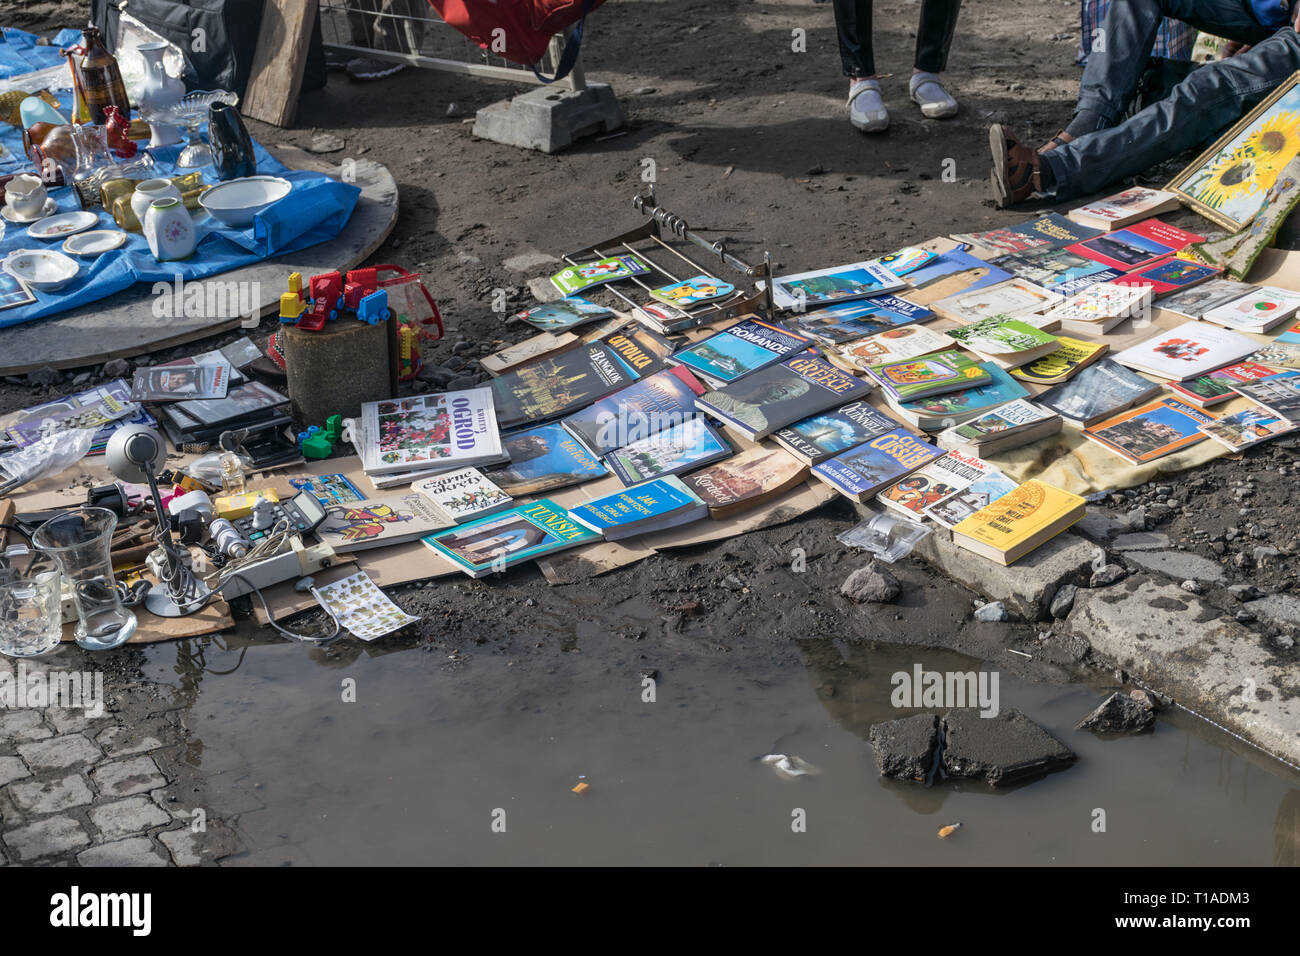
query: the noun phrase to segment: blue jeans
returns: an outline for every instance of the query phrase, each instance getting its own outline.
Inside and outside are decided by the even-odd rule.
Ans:
[[[1227,59],[1212,62],[1195,69],[1164,98],[1117,125],[1085,135],[1040,155],[1053,176],[1052,198],[1059,201],[1092,194],[1189,149],[1207,144],[1236,122],[1300,68],[1300,36],[1288,26],[1276,31],[1239,20],[1227,24],[1193,23],[1227,38],[1256,43],[1249,51]],[[1104,57],[1094,52],[1085,71],[1079,106],[1097,111],[1106,121],[1122,116],[1141,79],[1158,22],[1167,10],[1181,19],[1190,7],[1241,6],[1236,0],[1115,0],[1107,17],[1107,26],[1114,28],[1117,11],[1130,18],[1135,8],[1149,8],[1153,12],[1143,53],[1111,29]],[[1114,85],[1102,89],[1100,76],[1114,78]]]

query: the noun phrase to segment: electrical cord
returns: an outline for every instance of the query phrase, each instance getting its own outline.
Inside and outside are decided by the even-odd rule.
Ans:
[[[290,537],[290,526],[287,518],[280,518],[272,527],[270,534],[251,548],[244,556],[227,560],[221,567],[215,568],[203,578],[204,583],[214,592],[218,591],[241,570],[256,562],[281,553]]]
[[[325,636],[316,636],[293,631],[280,625],[276,622],[262,593],[261,589],[243,577],[241,573],[237,571],[232,575],[231,580],[238,579],[248,586],[261,603],[269,625],[284,636],[296,642],[320,646],[327,646],[342,637],[342,625],[338,618],[328,606],[320,604],[333,622],[334,627],[331,633]]]

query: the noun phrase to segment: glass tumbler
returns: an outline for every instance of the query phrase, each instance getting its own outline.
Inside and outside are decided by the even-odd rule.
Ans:
[[[50,653],[59,646],[62,630],[61,575],[57,572],[45,572],[30,578],[13,578],[0,585],[0,654],[16,658],[34,658]]]
[[[136,618],[133,612],[123,606],[113,575],[110,553],[110,540],[117,523],[114,513],[106,509],[89,507],[70,510],[42,524],[32,537],[36,547],[52,556],[66,579],[75,599],[79,618],[75,633],[76,644],[87,650],[108,650],[124,644],[136,631]]]

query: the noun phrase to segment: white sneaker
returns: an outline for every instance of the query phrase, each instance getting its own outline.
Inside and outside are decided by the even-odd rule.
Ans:
[[[847,104],[850,112],[850,120],[854,127],[864,132],[878,132],[887,129],[889,125],[889,114],[884,105],[877,79],[852,82]]]
[[[932,73],[917,73],[912,76],[909,83],[910,98],[920,106],[923,116],[933,119],[950,118],[958,113],[958,103],[944,88],[940,83],[937,75]]]

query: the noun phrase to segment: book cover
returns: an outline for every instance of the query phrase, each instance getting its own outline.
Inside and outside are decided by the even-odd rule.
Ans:
[[[606,283],[631,277],[648,274],[651,270],[648,264],[635,255],[622,255],[573,266],[569,266],[552,276],[552,282],[563,295],[568,296]]]
[[[650,295],[654,298],[676,308],[686,309],[694,305],[731,295],[737,289],[733,284],[705,275],[699,275],[662,287],[651,290]]]
[[[31,423],[35,420],[51,417],[57,413],[72,408],[96,407],[106,402],[119,406],[130,405],[134,410],[122,417],[114,419],[100,426],[92,440],[90,455],[102,454],[108,439],[117,428],[129,424],[143,424],[154,428],[158,423],[143,407],[130,402],[128,385],[123,379],[116,379],[103,385],[84,390],[24,409],[16,417],[15,422]],[[16,442],[13,432],[14,425],[8,425],[0,432]]]
[[[439,512],[426,497],[418,492],[409,491],[405,494],[365,499],[361,501],[333,504],[326,507],[326,518],[316,530],[316,536],[339,554],[398,544],[414,540],[451,524],[448,518]]]
[[[276,407],[289,404],[289,398],[258,382],[250,381],[243,385],[229,390],[225,398],[201,400],[187,400],[167,406],[167,411],[178,410],[197,423],[199,427],[209,429],[237,420],[254,420],[270,417]]]
[[[916,247],[905,247],[895,252],[882,256],[873,261],[901,278],[905,277],[936,258],[936,253]]]
[[[1216,420],[1214,416],[1173,398],[1164,398],[1140,407],[1128,410],[1084,429],[1085,436],[1134,463],[1141,463],[1157,459],[1204,440],[1200,427]]]
[[[991,363],[984,363],[980,366],[989,376],[988,384],[925,397],[915,400],[895,403],[900,412],[910,418],[924,431],[936,431],[972,417],[985,410],[995,408],[1027,396],[1027,390],[1012,379],[1006,371]]]
[[[100,429],[121,427],[123,420],[137,408],[133,403],[121,401],[111,394],[106,394],[98,403],[70,405],[44,414],[28,417],[8,427],[8,433],[12,441],[20,447],[27,447],[55,434],[71,430]]]
[[[1087,506],[1084,499],[1035,479],[1030,479],[955,526],[954,534],[978,543],[993,551],[1004,555],[1017,550],[1034,539],[1045,535],[1049,538],[1077,520]]]
[[[1121,228],[1129,223],[1175,210],[1179,207],[1179,199],[1174,193],[1142,187],[1134,187],[1111,196],[1075,208],[1066,215],[1072,220],[1106,230]]]
[[[1100,235],[1069,247],[1071,251],[1123,272],[1136,270],[1176,253],[1190,243],[1204,241],[1205,237],[1170,226],[1157,219],[1149,219],[1124,229]]]
[[[1125,273],[1117,269],[1102,267],[1099,264],[1099,271],[1089,274],[1067,279],[1053,285],[1048,286],[1049,290],[1058,294],[1065,298],[1069,298],[1099,283],[1109,283],[1122,277]]]
[[[874,365],[890,361],[899,361],[944,350],[956,343],[950,336],[921,325],[909,325],[878,333],[861,340],[847,344],[838,349],[838,354],[852,366],[863,371]]]
[[[510,459],[510,464],[484,470],[484,475],[509,495],[518,496],[543,493],[598,478],[607,473],[606,467],[584,446],[559,423],[551,423],[512,434],[503,438],[503,446]]]
[[[1048,289],[1068,281],[1092,275],[1105,269],[1101,264],[1063,248],[1046,247],[1025,252],[1004,255],[990,261],[1016,277]]]
[[[1269,411],[1290,421],[1300,422],[1300,372],[1289,371],[1252,382],[1240,384],[1233,387],[1236,392],[1264,407]]]
[[[838,303],[810,312],[800,314],[794,313],[789,316],[790,324],[800,333],[811,337],[822,343],[835,344],[851,341],[891,328],[895,323],[888,321],[873,304],[873,300],[856,300],[851,302]]]
[[[941,450],[900,428],[876,437],[813,467],[813,475],[848,497],[863,500],[907,474],[920,468],[943,454]]]
[[[1001,472],[994,469],[987,472],[967,487],[958,491],[925,508],[923,513],[944,527],[952,529],[966,519],[992,504],[1018,487],[1016,483]]]
[[[1134,271],[1115,281],[1116,285],[1150,286],[1154,296],[1162,296],[1192,287],[1209,280],[1220,274],[1221,269],[1176,257],[1171,257]]]
[[[600,535],[573,521],[566,510],[549,499],[540,499],[421,539],[427,546],[451,560],[453,564],[472,577],[481,577],[525,561],[598,540]]]
[[[605,461],[626,487],[666,475],[678,474],[698,468],[731,454],[732,449],[721,435],[701,417],[697,417],[611,452]]]
[[[777,325],[761,321],[755,318],[747,318],[726,329],[675,353],[673,360],[713,380],[727,383],[805,350],[812,344],[812,339]]]
[[[445,469],[497,460],[503,454],[497,427],[492,390],[487,387],[441,393],[434,393],[362,404],[360,420],[360,446],[363,468],[372,475],[436,467]]]
[[[800,311],[838,301],[868,297],[906,287],[906,283],[887,268],[872,262],[861,262],[853,264],[778,277],[772,280],[773,299],[777,308]]]
[[[772,438],[800,459],[810,464],[817,464],[867,440],[898,428],[899,422],[876,409],[864,400],[851,402],[832,411],[828,411],[807,417],[775,432]]]
[[[595,304],[577,295],[566,297],[521,311],[513,317],[544,331],[559,332],[613,315],[612,310]]]
[[[1300,294],[1268,286],[1259,286],[1234,301],[1207,310],[1202,316],[1202,320],[1243,331],[1259,333],[1265,332],[1292,317],[1300,307]]]
[[[1026,323],[1005,316],[995,316],[974,322],[969,325],[949,330],[948,334],[959,344],[985,357],[995,356],[1013,358],[1017,355],[1047,348],[1055,348],[1058,341],[1056,337]]]
[[[686,367],[677,366],[654,374],[596,402],[590,406],[562,419],[562,425],[601,458],[615,449],[647,437],[698,415],[694,400],[707,390]]]
[[[1024,399],[1018,399],[998,406],[989,412],[963,424],[954,427],[953,431],[956,436],[966,442],[979,443],[998,435],[1033,425],[1052,417],[1052,413],[1047,412]]]
[[[871,386],[861,379],[810,355],[799,355],[784,362],[752,373],[717,390],[707,391],[696,399],[696,407],[739,429],[743,433],[756,440],[795,421],[866,394]]]
[[[990,471],[991,465],[976,456],[956,451],[950,451],[881,490],[876,497],[885,506],[919,520],[927,508],[968,487]]]
[[[232,364],[224,362],[175,366],[158,366],[135,369],[130,398],[136,402],[172,402],[193,399],[220,399],[226,396],[231,382]]]
[[[991,374],[972,358],[956,350],[948,350],[897,362],[878,363],[869,367],[866,372],[881,385],[887,395],[903,402],[935,394],[986,385],[992,381]]]
[[[1056,349],[1032,361],[1013,369],[1010,374],[1017,379],[1035,384],[1049,385],[1063,382],[1098,359],[1108,351],[1109,347],[1106,343],[1094,343],[1059,335]]]
[[[1190,379],[1169,385],[1170,390],[1179,397],[1204,407],[1211,407],[1235,397],[1234,385],[1250,382],[1277,374],[1273,369],[1251,362],[1242,362]]]
[[[976,233],[953,235],[954,239],[960,242],[972,242],[985,248],[1008,253],[1018,253],[1040,248],[1057,248],[1067,246],[1098,235],[1100,230],[1078,224],[1057,213],[1051,213],[1013,227],[1002,228]]]
[[[1300,343],[1300,323],[1296,323],[1285,331],[1278,335],[1274,341],[1287,344]]]
[[[968,324],[997,315],[1013,317],[1020,313],[1032,313],[1045,311],[1062,300],[1060,296],[1024,279],[1012,278],[996,284],[973,290],[967,290],[932,303],[932,307],[937,314],[963,324]]]
[[[322,505],[341,504],[365,500],[365,496],[353,482],[341,473],[287,478],[289,484],[299,492],[310,491]]]
[[[1161,298],[1155,307],[1161,312],[1167,312],[1177,317],[1192,320],[1199,319],[1210,310],[1234,301],[1256,290],[1256,286],[1229,279],[1210,279],[1204,283],[1182,290]]]
[[[1074,422],[1085,423],[1128,407],[1147,398],[1160,391],[1159,385],[1106,358],[1088,367],[1068,381],[1053,387],[1035,397],[1035,403],[1049,409]]]
[[[909,274],[906,280],[914,289],[906,294],[909,300],[927,305],[935,300],[963,291],[973,291],[981,287],[995,284],[1013,278],[1010,273],[962,249],[954,249],[943,253]],[[921,289],[925,290],[923,294],[918,294]]]
[[[1051,319],[1064,322],[1101,323],[1108,319],[1119,319],[1147,314],[1153,295],[1151,288],[1147,286],[1126,286],[1113,282],[1098,282],[1090,285],[1059,303],[1046,314]]]
[[[1248,356],[1258,348],[1258,342],[1223,328],[1202,322],[1190,322],[1168,331],[1161,331],[1151,338],[1114,355],[1115,362],[1173,381],[1182,381],[1236,362]]]
[[[1283,336],[1280,337],[1269,344],[1259,348],[1247,357],[1249,361],[1267,366],[1276,370],[1300,370],[1300,342],[1282,341]]]
[[[632,307],[633,316],[639,323],[663,333],[672,333],[704,324],[704,318],[656,301]]]
[[[673,475],[641,483],[622,491],[607,495],[568,509],[569,515],[578,523],[609,538],[626,537],[628,531],[643,526],[653,524],[672,515],[700,507],[704,504],[681,480]]]
[[[612,333],[601,340],[640,378],[662,371],[669,365],[668,360],[675,350],[673,343],[663,336],[649,329],[638,327],[632,327]]]
[[[710,513],[720,517],[761,503],[799,483],[807,476],[809,468],[784,451],[762,447],[756,447],[702,469],[683,475],[682,482],[708,506]]]
[[[476,468],[468,467],[413,482],[411,489],[429,499],[442,514],[451,521],[459,524],[509,507],[514,499]]]
[[[1201,432],[1233,451],[1239,451],[1280,435],[1296,430],[1300,424],[1277,415],[1261,407],[1255,407],[1222,417],[1201,427]]]
[[[630,384],[639,377],[607,344],[595,342],[547,357],[507,372],[492,381],[491,390],[500,430],[509,430],[536,422],[545,421],[568,414]]]

